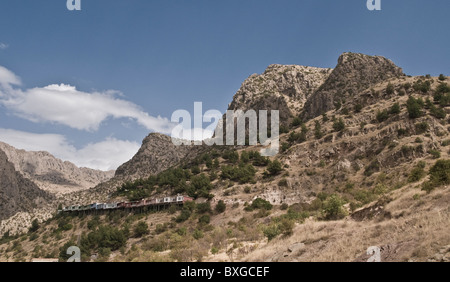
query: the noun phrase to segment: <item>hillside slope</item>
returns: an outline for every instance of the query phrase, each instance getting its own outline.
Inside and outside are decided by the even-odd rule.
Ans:
[[[18,172],[14,168],[13,164],[8,159],[5,153],[1,149],[0,152],[0,220],[3,220],[19,212],[29,212],[40,206],[46,206],[53,198],[49,193],[42,190],[35,184],[31,181],[25,178]]]
[[[448,204],[450,179],[450,119],[450,80],[443,76],[438,78],[429,76],[409,77],[386,58],[346,53],[341,56],[335,70],[318,70],[324,83],[312,87],[309,95],[296,96],[299,104],[306,102],[304,110],[290,111],[296,107],[287,106],[293,118],[301,116],[306,119],[286,123],[287,132],[280,135],[282,148],[277,156],[265,158],[258,153],[262,146],[217,146],[171,147],[170,137],[154,134],[147,137],[135,158],[120,168],[114,179],[93,189],[67,195],[66,200],[72,204],[83,204],[99,200],[112,201],[129,200],[166,195],[185,194],[196,199],[194,203],[164,211],[119,211],[98,215],[69,215],[56,217],[41,227],[37,238],[19,243],[19,239],[3,239],[11,245],[0,244],[0,260],[20,259],[27,260],[34,256],[58,256],[64,245],[79,244],[84,261],[367,261],[366,250],[373,245],[380,248],[382,261],[450,261],[450,209]],[[239,105],[240,98],[234,97],[231,107],[246,109],[247,104],[266,106],[264,95],[246,95],[250,101]],[[86,240],[90,233],[93,239],[114,234],[117,240],[112,246]],[[43,250],[48,238],[52,238],[53,247]],[[280,65],[270,69],[284,69]],[[337,80],[330,79],[334,73]],[[312,71],[304,67],[303,72]]]

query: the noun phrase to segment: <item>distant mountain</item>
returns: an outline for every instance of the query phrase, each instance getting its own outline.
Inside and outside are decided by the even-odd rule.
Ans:
[[[17,149],[5,143],[0,142],[0,150],[4,151],[9,160],[14,166],[15,170],[19,172],[26,178],[30,179],[42,189],[54,193],[65,193],[87,189],[95,186],[100,183],[108,180],[114,175],[114,171],[109,171],[105,172],[88,168],[79,168],[71,162],[63,161],[44,151],[37,152],[33,152]]]
[[[16,171],[13,164],[9,162],[6,154],[0,149],[0,220],[3,220],[19,212],[28,212],[38,207],[44,206],[55,198],[51,194],[40,189],[36,184],[22,176],[22,174]]]

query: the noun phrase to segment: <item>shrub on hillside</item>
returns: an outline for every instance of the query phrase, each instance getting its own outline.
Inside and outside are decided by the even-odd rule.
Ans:
[[[424,190],[428,192],[428,193],[435,189],[437,187],[442,185],[446,185],[450,184],[450,160],[437,160],[435,164],[429,169],[430,180],[426,182],[422,185],[422,190]]]
[[[272,161],[274,162],[270,162],[267,168],[268,173],[271,175],[276,175],[280,173],[283,169],[281,163],[277,160]]]
[[[323,209],[324,217],[327,220],[335,220],[344,218],[347,214],[347,213],[343,206],[345,202],[344,201],[340,196],[336,195],[330,195],[326,200],[323,205]]]
[[[226,208],[226,205],[223,200],[220,200],[216,206],[215,208],[216,212],[220,214],[221,213],[225,212]]]
[[[416,99],[413,97],[411,95],[407,101],[407,110],[410,118],[414,119],[422,116],[423,114],[422,107],[423,109],[423,100],[421,104],[421,99]]]
[[[426,174],[425,169],[424,171],[425,166],[425,162],[421,161],[412,169],[412,170],[408,178],[408,181],[411,182],[416,182],[423,178]]]
[[[394,92],[395,91],[394,86],[390,83],[387,85],[386,92],[388,95],[392,95]]]
[[[337,132],[343,131],[344,130],[346,126],[345,127],[345,123],[342,118],[338,118],[340,119],[335,120],[333,124],[333,129]]]
[[[295,117],[292,122],[291,125],[293,127],[297,127],[301,125],[302,123],[302,119],[299,117]]]
[[[393,115],[398,114],[399,114],[401,110],[400,107],[399,103],[394,103],[390,109],[389,112],[389,114]]]
[[[263,199],[259,198],[258,198],[254,200],[251,205],[250,205],[245,208],[246,211],[252,211],[256,209],[269,210],[271,210],[273,206],[267,201]]]
[[[428,80],[424,81],[422,80],[418,80],[413,84],[413,88],[414,90],[419,92],[426,93],[431,89],[431,82]]]
[[[376,115],[376,118],[379,123],[380,123],[388,119],[389,118],[389,114],[388,114],[387,110],[382,110],[384,111],[378,111]]]
[[[134,231],[134,236],[137,238],[139,238],[145,235],[149,234],[149,230],[147,222],[141,221],[135,226]]]

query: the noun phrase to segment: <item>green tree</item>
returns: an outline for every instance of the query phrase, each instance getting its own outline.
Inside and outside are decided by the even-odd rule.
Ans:
[[[210,216],[208,214],[204,214],[206,215],[203,215],[200,217],[198,221],[200,225],[201,224],[206,225],[210,223]]]
[[[200,214],[209,213],[212,211],[211,208],[210,202],[208,201],[204,203],[200,203],[196,205],[197,212]]]
[[[314,134],[316,139],[321,139],[323,136],[324,135],[322,131],[321,125],[319,121],[315,121],[315,123]]]
[[[267,168],[267,172],[268,171],[270,175],[276,175],[280,173],[283,169],[281,163],[277,160],[272,161],[274,162],[270,162]]]
[[[226,209],[226,205],[223,200],[220,200],[217,204],[215,208],[216,212],[220,214],[221,213],[223,213]]]
[[[201,197],[209,197],[209,192],[212,188],[212,185],[210,180],[208,176],[204,174],[198,174],[200,175],[192,176],[190,186],[188,192],[189,196],[196,198]]]
[[[325,202],[323,206],[323,210],[325,218],[325,219],[329,220],[333,220],[340,219],[346,216],[346,212],[343,206],[345,202],[344,201],[340,196],[334,194],[330,196],[329,196]]]
[[[388,119],[389,117],[389,115],[387,111],[385,110],[381,111],[378,111],[376,115],[376,118],[379,123],[380,123]]]
[[[149,234],[149,230],[147,222],[141,221],[137,223],[134,229],[134,236],[137,238],[139,238],[145,235]]]
[[[345,123],[342,118],[338,118],[340,119],[334,121],[333,125],[333,129],[337,132],[343,131],[344,130],[346,126],[345,127]]]
[[[31,226],[29,230],[31,232],[36,232],[39,228],[39,223],[37,219],[34,219],[32,222]]]
[[[430,175],[430,180],[433,184],[438,185],[446,185],[450,184],[450,160],[438,160],[430,169],[429,173]]]
[[[272,203],[271,205],[269,201],[259,198],[253,200],[252,204],[248,207],[251,207],[247,210],[259,209],[270,210],[273,208]]]
[[[268,239],[270,241],[279,235],[281,232],[278,225],[276,224],[272,224],[263,229],[263,232],[264,234]]]
[[[301,118],[299,117],[295,117],[292,122],[291,125],[293,127],[297,127],[301,125],[303,123]]]
[[[421,104],[419,99],[415,99],[414,97],[410,96],[407,101],[407,110],[410,118],[414,119],[422,116],[423,114],[422,110],[423,106],[423,102],[421,106]]]
[[[398,114],[399,114],[401,110],[400,107],[399,103],[394,103],[396,104],[393,104],[389,111],[389,113],[393,115]]]
[[[192,212],[186,209],[183,209],[178,217],[175,218],[175,220],[178,224],[179,223],[186,221],[191,216]]]
[[[389,95],[392,95],[393,94],[395,90],[393,85],[390,83],[389,83],[386,89],[386,93]]]
[[[239,160],[239,156],[238,152],[231,150],[227,150],[229,151],[225,151],[222,156],[223,158],[223,159],[227,160],[231,163],[237,163]]]
[[[424,169],[426,164],[424,161],[420,161],[412,170],[408,178],[408,181],[411,182],[416,182],[423,178],[426,174],[425,170]]]

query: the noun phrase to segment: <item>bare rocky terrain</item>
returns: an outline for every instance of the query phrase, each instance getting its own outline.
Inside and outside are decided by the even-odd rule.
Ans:
[[[228,110],[241,110],[246,111],[251,109],[256,110],[280,110],[280,120],[282,124],[289,124],[293,117],[299,115],[306,101],[326,80],[334,70],[321,68],[300,66],[296,65],[270,65],[262,75],[254,74],[244,81],[241,87],[235,95],[229,105]]]
[[[17,149],[5,143],[0,142],[0,152],[3,161],[0,167],[2,170],[3,174],[0,178],[1,185],[0,194],[2,192],[0,214],[0,235],[9,230],[11,234],[23,232],[27,230],[31,225],[32,220],[36,218],[42,221],[52,217],[59,203],[64,203],[68,199],[72,199],[71,194],[92,188],[99,184],[108,180],[113,177],[114,171],[103,171],[86,168],[79,168],[70,162],[61,160],[56,158],[48,152],[33,152]]]
[[[35,184],[21,175],[20,173],[15,170],[13,164],[9,161],[4,152],[0,149],[0,220],[4,220],[14,215],[19,212],[24,212],[32,210],[39,207],[46,207],[54,198],[51,194],[42,190]]]

